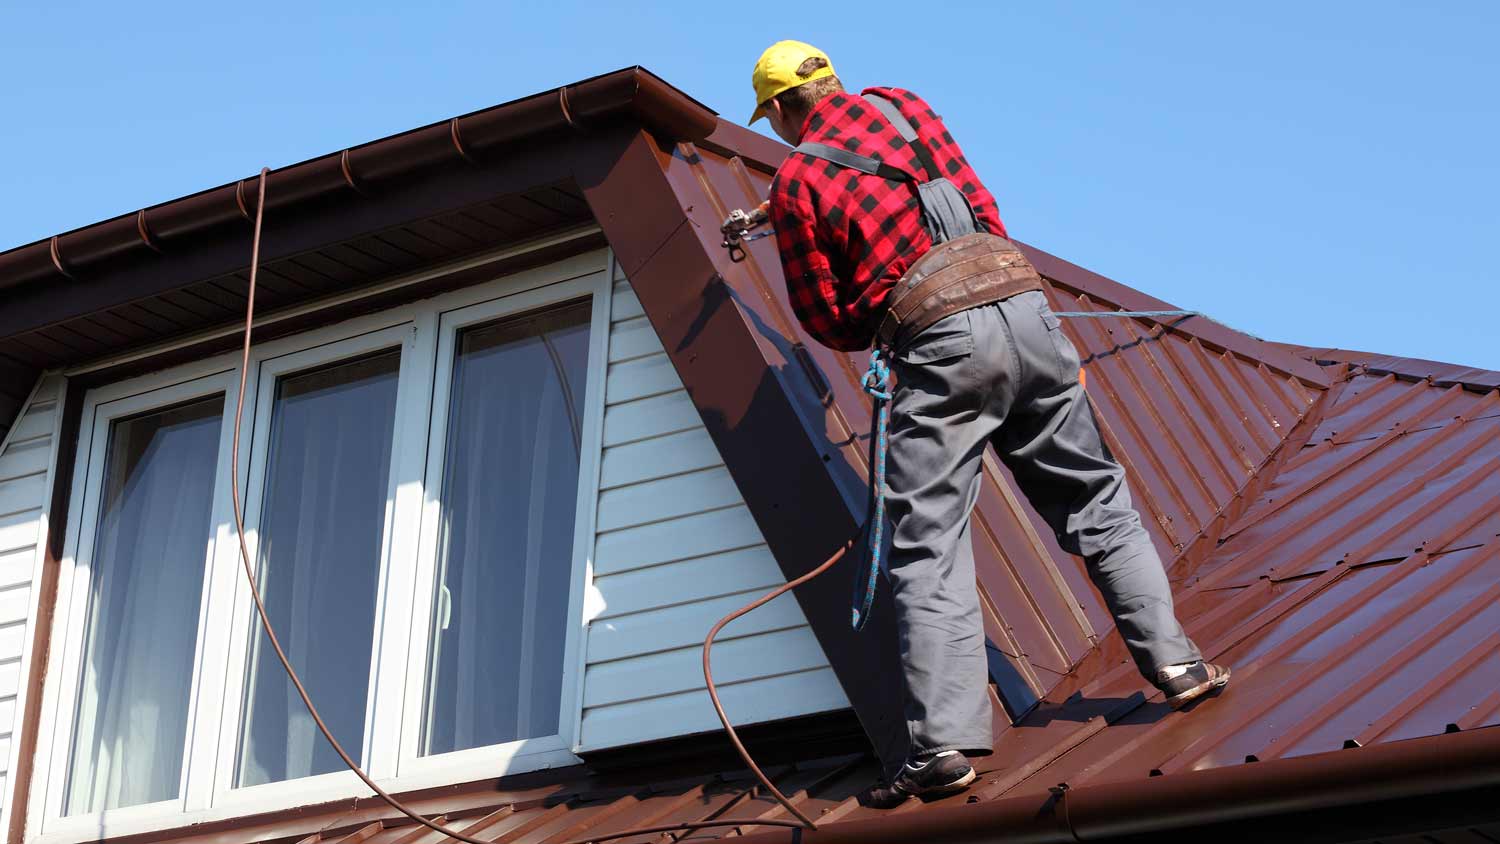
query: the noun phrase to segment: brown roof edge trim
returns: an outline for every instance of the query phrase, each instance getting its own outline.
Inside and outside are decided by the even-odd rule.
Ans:
[[[718,115],[642,67],[632,67],[285,167],[272,172],[268,209],[283,209],[352,188],[372,189],[378,183],[435,166],[483,158],[486,151],[556,132],[590,132],[626,119],[672,141],[700,141],[715,131]],[[169,251],[186,239],[229,224],[244,224],[249,212],[243,187],[255,184],[252,177],[107,220],[0,253],[0,289],[42,280],[86,278],[111,259],[124,255]]]
[[[774,174],[791,150],[781,142],[739,125],[720,120],[714,131],[701,141],[697,142],[699,146],[714,152],[726,158],[738,157],[748,166],[768,174]]]
[[[1339,822],[1344,841],[1365,836],[1354,828],[1362,821],[1375,826],[1392,820],[1381,808],[1399,806],[1405,800],[1500,788],[1500,726],[1470,731],[1186,773],[1071,788],[1061,784],[1048,795],[1032,795],[831,824],[814,831],[796,830],[748,835],[744,844],[855,844],[902,844],[939,840],[947,844],[982,842],[989,844],[1104,841],[1117,839],[1146,840],[1144,836],[1208,826],[1269,831],[1279,823],[1303,825],[1309,812]],[[1433,828],[1452,826],[1443,818],[1432,818]]]
[[[1288,352],[1278,344],[1260,340],[1238,331],[1203,319],[1190,320],[1176,330],[1198,338],[1205,344],[1265,363],[1268,367],[1296,377],[1308,385],[1324,388],[1330,385],[1328,376],[1321,368],[1309,361]],[[1051,254],[1035,246],[1017,241],[1042,275],[1060,284],[1128,310],[1176,309],[1181,306],[1168,303]]]
[[[1392,374],[1404,380],[1415,381],[1429,379],[1437,386],[1461,385],[1469,389],[1483,392],[1500,387],[1500,371],[1424,359],[1334,348],[1314,349],[1303,347],[1309,360],[1319,364],[1344,363],[1362,367],[1366,373],[1379,375]]]

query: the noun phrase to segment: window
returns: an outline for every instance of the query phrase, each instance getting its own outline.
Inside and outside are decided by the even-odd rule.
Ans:
[[[547,561],[571,556],[587,374],[589,311],[585,304],[460,330],[452,361],[440,521],[421,747],[423,756],[557,733],[563,649],[567,625],[567,571]]]
[[[270,618],[292,660],[331,731],[345,746],[362,744],[369,675],[368,663],[346,657],[371,651],[395,416],[400,352],[393,350],[276,378],[260,522],[259,584]],[[276,782],[340,770],[342,762],[317,730],[260,627],[256,624],[244,697],[238,785]]]
[[[327,724],[374,777],[398,788],[416,788],[575,761],[582,606],[596,493],[609,284],[596,256],[581,273],[575,260],[253,348],[239,454],[247,542],[272,622]],[[39,756],[43,839],[63,841],[117,835],[360,793],[361,788],[317,731],[260,628],[241,572],[229,494],[237,353],[93,390],[86,394],[77,468],[51,668],[43,739],[54,753]]]
[[[206,551],[213,525],[211,506],[224,396],[217,396],[113,421],[108,426],[100,502],[89,573],[91,598],[84,627],[83,657],[64,810],[74,814],[171,799],[179,794]]]

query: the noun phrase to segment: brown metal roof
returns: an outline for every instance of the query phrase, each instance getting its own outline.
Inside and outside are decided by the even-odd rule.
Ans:
[[[978,822],[1058,812],[1057,782],[1069,783],[1078,817],[1063,827],[1092,838],[1118,834],[1101,807],[1123,813],[1121,794],[1185,801],[1190,793],[1283,815],[1296,809],[1275,787],[1311,770],[1341,788],[1363,781],[1361,764],[1412,764],[1386,787],[1393,806],[1419,786],[1438,792],[1500,785],[1500,600],[1500,374],[1426,362],[1265,343],[1199,318],[1167,326],[1141,321],[1069,321],[1107,441],[1124,464],[1149,530],[1168,563],[1184,622],[1206,653],[1236,666],[1231,689],[1188,714],[1171,714],[1140,682],[1079,559],[1064,554],[992,460],[976,512],[975,539],[997,704],[997,752],[979,764],[983,777],[966,799],[876,813],[853,799],[879,768],[870,756],[801,759],[779,769],[778,782],[830,830],[918,832],[897,819],[930,813],[934,836]],[[731,264],[718,245],[718,223],[729,209],[758,203],[785,148],[736,126],[721,125],[699,143],[623,131],[570,160],[560,189],[557,166],[541,169],[546,186],[508,180],[505,195],[540,189],[575,190],[612,245],[779,561],[789,575],[811,568],[843,540],[861,517],[867,402],[858,387],[859,361],[809,342],[792,315],[771,243],[752,244],[747,262]],[[508,842],[558,841],[637,825],[781,811],[747,793],[740,773],[715,774],[704,760],[680,762],[669,771],[619,768],[597,766],[429,792],[417,804]],[[845,624],[848,581],[834,573],[798,595],[873,744],[888,756],[900,743],[889,682],[889,603],[877,604],[875,623],[857,636]],[[161,837],[207,840],[437,841],[390,820],[384,807],[344,803]],[[1055,305],[1068,310],[1162,308],[1158,300],[1032,248]],[[1446,752],[1461,762],[1438,772],[1419,767]],[[1366,793],[1357,802],[1365,819],[1379,816]]]
[[[1145,690],[1115,643],[1104,643],[1111,657],[1080,665],[1019,723],[1004,728],[966,804],[912,802],[892,812],[862,808],[856,796],[879,769],[869,756],[811,759],[780,769],[775,781],[823,825],[852,822],[851,831],[829,838],[868,841],[893,818],[944,811],[928,823],[939,836],[978,800],[1061,829],[1045,810],[1059,782],[1078,795],[1097,785],[1172,780],[1210,769],[1236,769],[1264,787],[1300,769],[1246,765],[1334,754],[1354,763],[1362,753],[1345,748],[1395,744],[1403,752],[1419,736],[1439,768],[1464,766],[1459,743],[1475,736],[1500,746],[1500,474],[1500,391],[1481,393],[1351,369],[1316,391],[1301,421],[1283,420],[1284,442],[1226,505],[1224,527],[1187,547],[1173,566],[1180,609],[1189,631],[1208,653],[1235,666],[1237,679],[1226,693],[1187,714],[1172,714]],[[569,780],[519,796],[491,790],[465,800],[431,799],[427,805],[502,842],[555,842],[632,826],[729,817],[782,817],[780,807],[751,793],[747,775],[731,773],[682,780],[636,781],[625,787]],[[326,818],[328,831],[302,839],[310,842],[436,842],[375,807]],[[1091,368],[1091,392],[1118,397],[1127,366],[1115,371]],[[1500,830],[1476,822],[1423,841],[1465,841]],[[1210,805],[1228,815],[1249,793],[1225,790]],[[1429,832],[1461,824],[1449,817],[1430,819]],[[1250,415],[1242,414],[1234,432],[1248,440]],[[1205,479],[1228,469],[1211,463],[1200,468]],[[1496,782],[1496,746],[1484,756]],[[1108,403],[1100,401],[1105,419],[1119,423]],[[1000,616],[1012,622],[1022,611],[1009,606]],[[1371,757],[1371,778],[1388,760]],[[1333,789],[1340,782],[1326,777],[1318,787]],[[1358,829],[1355,818],[1344,819],[1343,830]]]

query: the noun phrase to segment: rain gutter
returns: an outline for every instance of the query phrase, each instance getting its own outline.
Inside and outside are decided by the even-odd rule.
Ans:
[[[437,166],[480,162],[498,149],[560,133],[584,133],[624,121],[635,121],[649,131],[673,141],[701,141],[716,129],[717,114],[641,67],[632,67],[282,168],[270,175],[276,188],[267,203],[267,211],[283,210],[336,194],[369,194],[375,186]],[[67,283],[118,258],[162,253],[196,236],[234,224],[248,226],[255,211],[256,193],[254,176],[0,253],[0,289],[43,281]]]
[[[1431,831],[1500,818],[1500,726],[1290,758],[1233,765],[1207,770],[1070,788],[1059,784],[1047,794],[952,805],[825,825],[814,831],[792,830],[747,835],[744,844],[911,844],[941,841],[945,844],[1074,844],[1078,842],[1152,840],[1264,841],[1271,834],[1279,844],[1294,840],[1344,841],[1408,831]]]

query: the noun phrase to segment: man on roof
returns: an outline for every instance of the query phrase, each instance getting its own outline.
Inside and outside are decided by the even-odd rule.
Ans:
[[[768,204],[793,308],[807,333],[834,350],[883,349],[897,378],[891,402],[887,494],[894,533],[886,572],[896,610],[911,753],[896,778],[872,796],[890,804],[911,796],[962,790],[976,777],[967,757],[992,753],[988,675],[969,524],[979,489],[982,453],[991,444],[1066,551],[1082,555],[1140,672],[1176,709],[1227,684],[1229,669],[1207,663],[1178,623],[1164,567],[1131,502],[1122,469],[1104,445],[1080,380],[1079,357],[1047,303],[1040,278],[1008,236],[995,202],[932,107],[914,93],[896,88],[869,88],[857,95],[845,91],[827,55],[804,42],[780,41],[766,50],[754,66],[755,121],[763,117],[794,150],[776,174]]]

